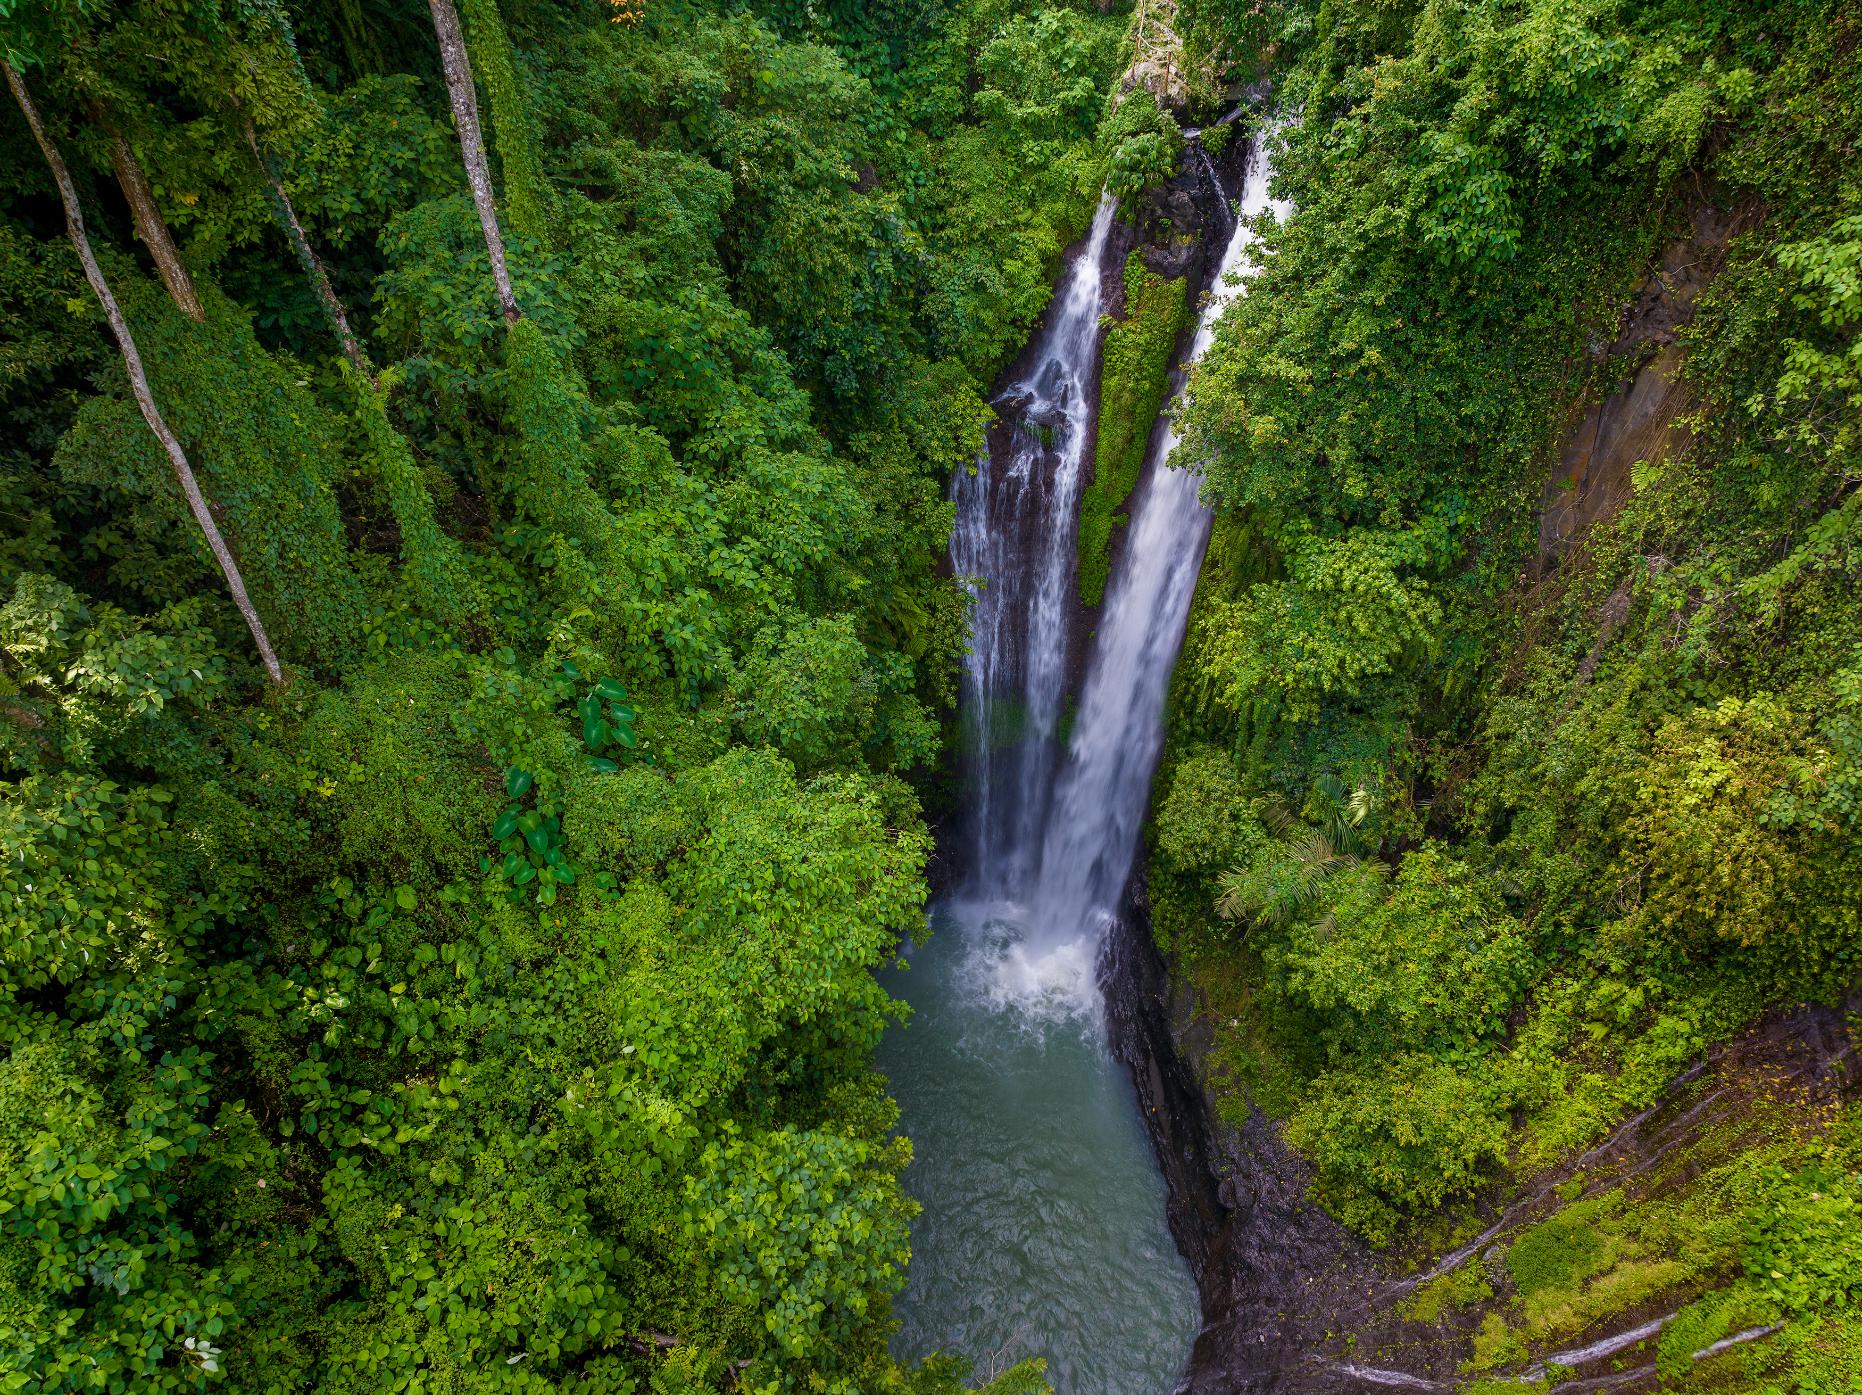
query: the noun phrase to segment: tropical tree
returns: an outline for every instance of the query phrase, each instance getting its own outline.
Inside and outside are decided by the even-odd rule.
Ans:
[[[10,87],[48,165],[61,200],[69,236],[90,285],[104,311],[121,352],[132,393],[147,424],[162,445],[193,516],[206,539],[235,602],[247,624],[269,678],[274,683],[283,683],[283,672],[259,614],[249,596],[237,564],[212,515],[182,447],[157,406],[127,320],[103,274],[90,245],[76,191],[62,156],[46,129],[22,76],[10,62],[2,63]]]

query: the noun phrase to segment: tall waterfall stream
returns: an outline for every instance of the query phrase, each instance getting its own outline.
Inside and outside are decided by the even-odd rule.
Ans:
[[[958,575],[980,578],[963,696],[967,741],[963,875],[953,893],[930,910],[935,934],[887,984],[915,1009],[908,1026],[889,1032],[879,1052],[916,1151],[905,1185],[921,1204],[908,1286],[897,1302],[901,1356],[956,1350],[976,1358],[981,1377],[1038,1354],[1059,1395],[1167,1395],[1179,1382],[1198,1326],[1198,1295],[1166,1226],[1165,1193],[1128,1079],[1108,1049],[1096,962],[1129,876],[1163,734],[1164,703],[1209,529],[1195,477],[1165,466],[1177,437],[1161,430],[1094,636],[1069,736],[1063,745],[1078,498],[1093,425],[1106,255],[1115,209],[1108,196],[1071,263],[1019,377],[996,401],[1012,441],[956,480],[952,562]],[[1257,155],[1190,352],[1199,357],[1247,267],[1248,218],[1267,207],[1267,173]]]

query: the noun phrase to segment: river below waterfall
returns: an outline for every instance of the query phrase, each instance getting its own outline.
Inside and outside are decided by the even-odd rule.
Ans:
[[[941,1349],[968,1354],[984,1376],[1030,1356],[1046,1356],[1050,1381],[1064,1395],[1167,1395],[1181,1374],[1198,1326],[1197,1291],[1165,1225],[1165,1194],[1127,1077],[1107,1049],[1087,947],[1055,967],[1049,984],[1011,960],[1027,929],[1015,907],[953,900],[933,910],[933,935],[887,985],[915,1008],[908,1030],[889,1033],[879,1059],[905,1112],[917,1153],[905,1185],[925,1209],[915,1228],[909,1286],[895,1305],[903,1324],[894,1350],[916,1358]]]
[[[908,1026],[887,1033],[879,1054],[916,1153],[904,1185],[922,1205],[895,1346],[901,1357],[960,1351],[987,1377],[1028,1356],[1044,1356],[1058,1395],[1168,1395],[1180,1382],[1199,1324],[1198,1293],[1166,1225],[1166,1195],[1130,1083],[1107,1044],[1097,964],[1131,867],[1162,737],[1166,694],[1209,528],[1194,478],[1163,465],[1176,441],[1168,426],[1153,435],[1154,454],[1094,632],[1069,738],[1063,740],[1064,675],[1073,670],[1074,537],[1085,452],[1092,435],[1112,205],[1108,197],[1069,265],[1044,324],[996,405],[1007,429],[954,486],[953,569],[978,581],[963,695],[966,814],[958,891],[932,910],[933,935],[886,984],[914,1008]],[[1246,263],[1246,221],[1207,230],[1229,236],[1190,354],[1201,355]],[[1265,171],[1251,170],[1240,200],[1244,215],[1267,207]]]

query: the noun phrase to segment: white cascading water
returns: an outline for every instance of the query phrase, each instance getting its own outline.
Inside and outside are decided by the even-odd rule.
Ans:
[[[1048,770],[1051,718],[1034,757],[1025,744],[1016,767],[982,753],[973,777],[978,791],[977,856],[968,886],[992,929],[973,938],[969,975],[973,989],[996,1005],[1041,1015],[1098,1011],[1096,964],[1099,947],[1129,873],[1163,736],[1163,709],[1209,529],[1196,475],[1167,465],[1179,439],[1169,423],[1154,439],[1154,468],[1139,500],[1108,591],[1064,763],[1056,779]],[[1270,206],[1267,161],[1257,155],[1244,182],[1239,214],[1205,303],[1190,351],[1191,364],[1207,350],[1222,312],[1242,290],[1254,238],[1250,221]],[[1004,694],[994,670],[1003,641],[1017,639],[1011,607],[989,615],[987,640],[980,620],[966,694],[972,720],[988,730]],[[1031,604],[1026,625],[1026,671],[1052,675],[1054,712],[1065,661],[1064,600],[1038,622]],[[1043,536],[1071,548],[1071,512],[1047,515]],[[1036,585],[1069,582],[1068,553],[1053,561]],[[1002,785],[1015,786],[1018,818],[1006,823],[995,810],[1011,798]],[[1064,488],[1069,510],[1078,492],[1078,459]],[[1058,503],[1064,487],[1056,483],[1049,502]]]
[[[975,579],[971,652],[964,675],[963,704],[970,755],[967,772],[971,815],[970,883],[986,896],[1013,896],[1024,890],[1030,878],[1058,753],[1057,732],[1067,667],[1069,603],[1073,577],[1072,526],[1094,406],[1090,391],[1099,352],[1103,257],[1117,205],[1107,194],[1027,357],[1029,370],[1000,394],[996,403],[1013,435],[1004,461],[995,461],[986,447],[974,472],[959,472],[952,494],[958,510],[949,550],[957,576]]]
[[[913,1008],[905,1028],[887,1032],[878,1052],[916,1153],[902,1180],[919,1204],[908,1284],[895,1303],[901,1358],[952,1350],[973,1356],[984,1379],[1027,1357],[1043,1357],[1058,1395],[1165,1395],[1178,1387],[1201,1321],[1195,1284],[1166,1224],[1166,1190],[1128,1078],[1110,1050],[1097,975],[1098,955],[1128,873],[1162,736],[1163,706],[1208,528],[1195,477],[1158,464],[1135,509],[1100,620],[1066,751],[1061,751],[1081,470],[1089,435],[1112,208],[1107,201],[1061,283],[1050,318],[1025,357],[1031,368],[997,401],[1009,435],[955,486],[954,569],[980,581],[964,695],[968,732],[969,866],[956,894],[930,909],[935,932],[885,983]],[[1191,351],[1205,350],[1251,239],[1244,227],[1229,241]],[[1265,208],[1265,173],[1257,168],[1244,186],[1243,215]],[[1152,442],[1166,461],[1176,436],[1160,429]],[[1213,197],[1224,198],[1216,168],[1201,161]]]
[[[1129,875],[1163,737],[1163,708],[1207,539],[1211,518],[1199,499],[1199,476],[1168,465],[1179,439],[1173,422],[1159,434],[1150,482],[1132,510],[1132,525],[1106,601],[1065,767],[1052,797],[1032,904],[1034,921],[1024,953],[1034,956],[1068,955],[1069,947],[1084,942],[1096,949]],[[1193,365],[1212,343],[1221,314],[1244,288],[1254,236],[1250,223],[1271,205],[1280,218],[1290,210],[1267,196],[1270,170],[1261,144],[1244,183],[1238,218],[1200,318],[1188,359]]]

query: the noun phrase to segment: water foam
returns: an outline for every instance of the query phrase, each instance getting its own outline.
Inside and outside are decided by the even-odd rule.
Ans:
[[[1016,902],[969,899],[949,902],[940,909],[944,932],[962,937],[966,949],[956,977],[967,998],[993,1013],[1011,1016],[1036,1036],[1059,1025],[1078,1025],[1097,1030],[1104,1010],[1096,973],[1100,933],[1084,933],[1066,941],[1030,940],[1030,909]]]

